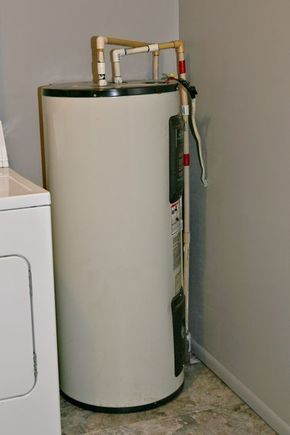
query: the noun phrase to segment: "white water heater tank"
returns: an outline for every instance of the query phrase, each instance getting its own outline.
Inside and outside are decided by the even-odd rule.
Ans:
[[[159,82],[112,85],[101,88],[89,83],[44,86],[42,93],[47,184],[52,196],[52,208],[61,390],[69,400],[84,407],[112,412],[125,412],[146,409],[163,403],[177,395],[183,384],[184,297],[182,289],[182,230],[181,191],[183,162],[182,127],[177,128],[180,121],[177,85]]]

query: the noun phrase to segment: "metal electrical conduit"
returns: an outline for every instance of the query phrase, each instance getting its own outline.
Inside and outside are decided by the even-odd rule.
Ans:
[[[130,48],[125,48],[112,50],[111,56],[112,62],[112,71],[114,83],[122,83],[122,79],[120,69],[120,60],[121,56],[150,52],[153,53],[153,79],[158,81],[159,75],[159,54],[160,50],[169,49],[175,49],[176,53],[178,70],[178,82],[182,85],[179,86],[181,113],[184,123],[184,183],[183,206],[184,211],[183,244],[184,257],[183,268],[183,286],[186,303],[186,334],[188,346],[188,351],[190,352],[191,339],[189,329],[189,265],[190,243],[190,161],[189,138],[189,116],[191,116],[191,122],[192,132],[197,142],[198,148],[199,158],[202,170],[202,179],[204,186],[207,186],[203,156],[201,146],[201,142],[195,119],[195,97],[189,103],[188,90],[185,85],[186,81],[186,68],[184,54],[184,44],[182,40],[178,40],[162,43],[149,43],[142,41],[127,40],[103,36],[96,36],[92,38],[94,81],[100,86],[107,86],[105,67],[104,49],[106,44],[126,46]],[[95,77],[95,69],[97,72],[97,77]],[[169,75],[168,80],[173,79]],[[94,55],[96,50],[96,56]]]

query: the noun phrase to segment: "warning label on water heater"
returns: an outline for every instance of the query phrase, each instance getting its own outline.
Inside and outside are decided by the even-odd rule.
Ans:
[[[174,265],[174,269],[177,269],[181,264],[181,234],[179,231],[173,238],[173,255]]]
[[[181,269],[177,274],[176,272],[175,279],[175,291],[177,294],[180,290],[182,286],[182,280]]]
[[[180,200],[172,204],[171,205],[171,231],[172,235],[176,233],[176,232],[180,232],[182,230],[181,225],[182,227],[182,209],[181,200]]]

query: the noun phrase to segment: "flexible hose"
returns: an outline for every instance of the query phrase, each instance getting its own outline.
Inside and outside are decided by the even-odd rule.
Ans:
[[[201,180],[205,188],[208,186],[207,173],[204,156],[203,155],[203,151],[201,139],[197,126],[195,117],[196,111],[196,98],[197,92],[194,86],[191,86],[188,81],[171,76],[166,76],[166,80],[174,80],[178,82],[186,91],[188,99],[189,105],[189,124],[191,132],[194,138],[197,145],[198,156],[201,169]]]

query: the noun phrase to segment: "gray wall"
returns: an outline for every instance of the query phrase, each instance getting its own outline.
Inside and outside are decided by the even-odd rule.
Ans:
[[[198,121],[206,144],[208,157],[209,186],[206,194],[198,184],[198,175],[192,177],[193,247],[191,284],[192,292],[192,330],[196,353],[236,390],[269,422],[282,434],[290,434],[290,202],[289,197],[290,175],[290,28],[289,24],[290,0],[243,0],[180,0],[180,36],[185,39],[189,55],[191,78],[199,89]]]
[[[38,183],[42,182],[41,172],[37,96],[37,87],[46,83],[91,79],[91,65],[90,36],[100,34],[135,39],[158,41],[178,38],[178,0],[148,0],[144,2],[131,0],[60,0],[28,0],[24,1],[10,0],[1,0],[0,11],[0,117],[3,121],[11,167]],[[144,78],[150,75],[151,58],[147,55],[123,60],[123,70],[126,78]],[[166,71],[171,71],[175,66],[173,52],[164,56],[165,60],[162,65]]]

